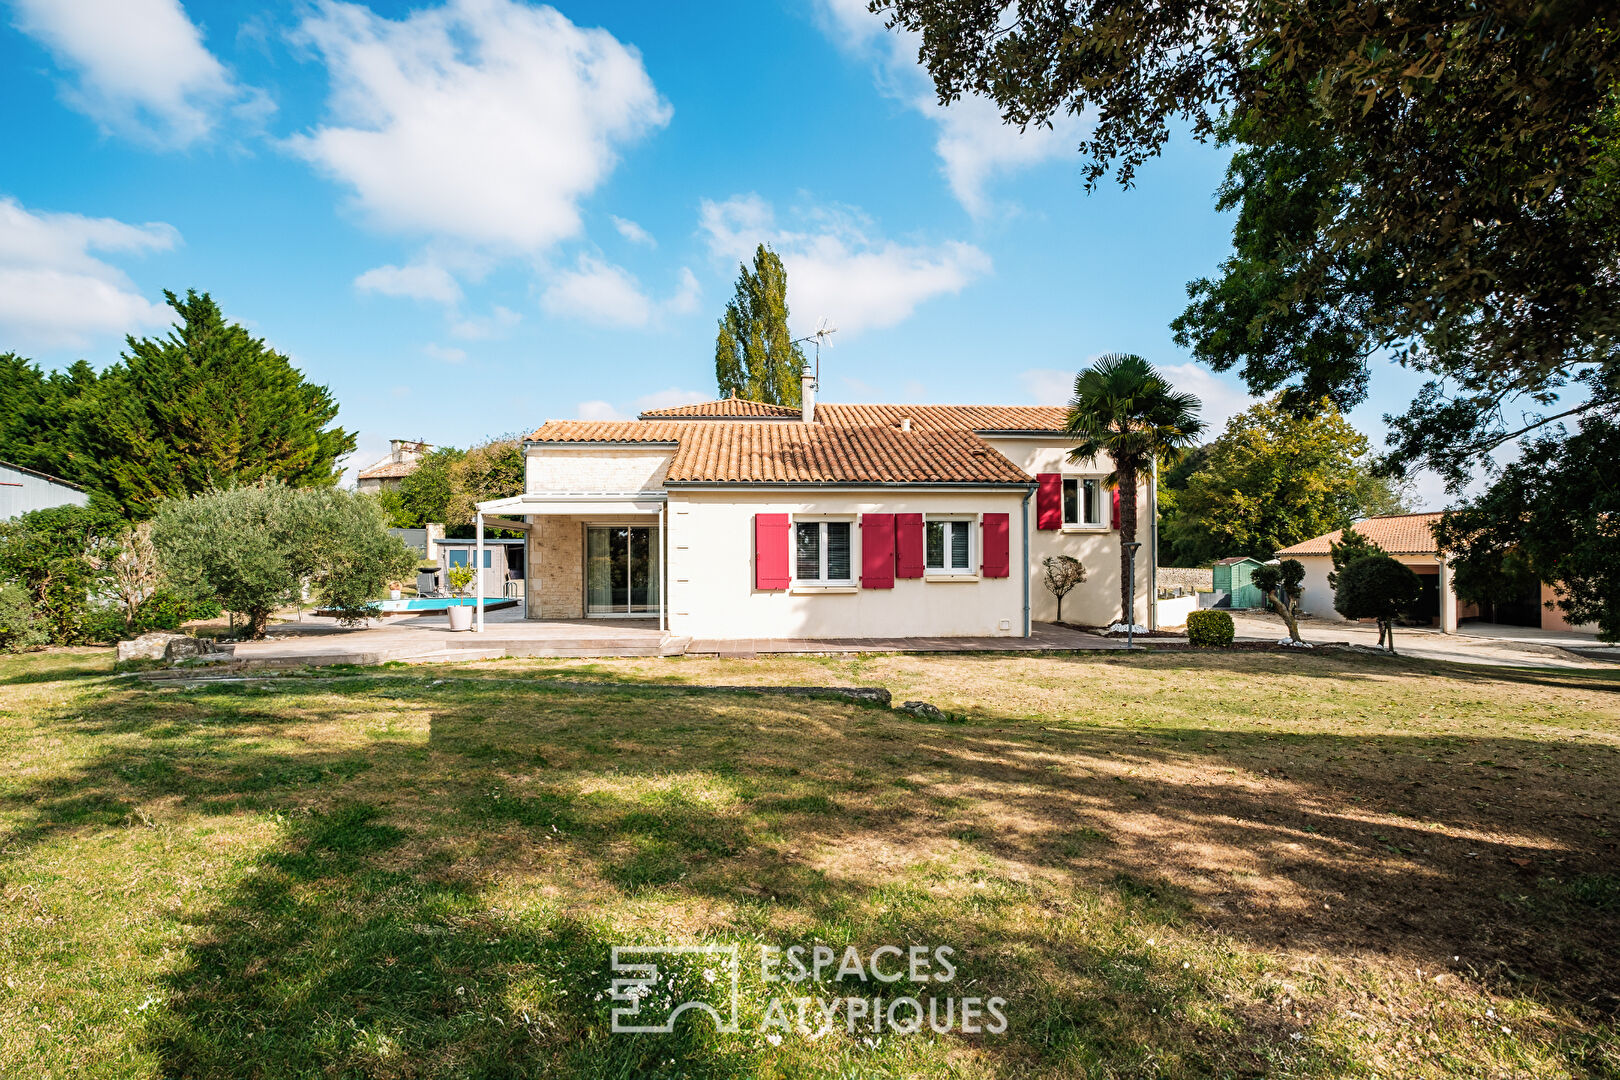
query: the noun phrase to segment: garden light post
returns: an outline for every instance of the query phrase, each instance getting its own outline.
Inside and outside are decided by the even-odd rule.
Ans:
[[[1128,607],[1126,614],[1127,636],[1127,648],[1134,648],[1134,637],[1135,615],[1134,609],[1135,599],[1135,560],[1138,549],[1142,546],[1140,541],[1132,541],[1123,544],[1128,556],[1128,581],[1127,585]]]

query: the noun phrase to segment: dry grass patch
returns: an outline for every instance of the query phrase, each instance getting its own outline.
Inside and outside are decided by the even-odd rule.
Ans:
[[[188,686],[107,679],[104,654],[0,658],[0,936],[0,1071],[67,1076],[1373,1076],[1602,1076],[1620,1071],[1613,1043],[1620,894],[1614,832],[1620,795],[1620,683],[1600,675],[1505,672],[1343,656],[909,657],[502,663]],[[751,943],[950,944],[962,959],[958,985],[1008,999],[1008,1034],[766,1038],[759,1028],[772,987],[745,973],[739,1035],[687,1024],[670,1037],[607,1035],[609,947],[665,939]],[[945,707],[961,721],[942,725],[842,702],[648,689],[650,683],[877,685]]]

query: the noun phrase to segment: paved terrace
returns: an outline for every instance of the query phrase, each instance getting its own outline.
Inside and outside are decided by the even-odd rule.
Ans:
[[[306,615],[301,621],[274,624],[267,640],[237,645],[236,660],[286,665],[373,664],[395,661],[418,662],[525,657],[598,657],[703,654],[735,657],[774,653],[798,653],[1026,651],[1124,648],[1124,643],[1064,627],[1037,623],[1032,638],[992,637],[696,640],[660,631],[654,619],[525,620],[520,606],[486,613],[484,634],[450,632],[446,615],[437,614],[374,620],[363,627],[345,628],[328,618]]]
[[[361,628],[343,628],[330,619],[306,615],[302,621],[274,624],[268,640],[237,645],[235,656],[240,661],[287,666],[455,661],[512,657],[622,657],[694,654],[733,658],[775,654],[842,654],[868,652],[1004,652],[1122,650],[1125,642],[1053,624],[1036,623],[1031,637],[937,637],[808,639],[693,639],[660,631],[652,619],[524,620],[520,606],[486,613],[485,633],[451,633],[446,615],[436,614],[377,620]],[[1593,636],[1503,627],[1468,626],[1463,634],[1445,635],[1430,629],[1398,629],[1397,648],[1405,656],[1493,666],[1562,667],[1606,667],[1620,660],[1620,648],[1600,644]],[[1376,633],[1371,626],[1307,618],[1301,620],[1302,635],[1309,641],[1375,645]],[[1275,641],[1284,632],[1279,618],[1240,611],[1234,617],[1238,641]],[[1186,642],[1180,637],[1143,640],[1145,644]]]

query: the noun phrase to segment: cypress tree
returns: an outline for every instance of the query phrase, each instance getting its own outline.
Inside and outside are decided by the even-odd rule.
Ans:
[[[716,346],[716,376],[720,394],[797,407],[801,401],[801,372],[805,362],[803,351],[793,341],[788,328],[787,275],[779,256],[764,244],[758,245],[751,270],[747,264],[740,264],[735,296],[728,303],[719,323]]]
[[[180,318],[171,334],[163,338],[129,339],[123,362],[103,374],[95,390],[96,406],[81,417],[85,447],[96,473],[96,485],[136,518],[148,516],[158,502],[223,487],[274,479],[292,486],[333,486],[339,477],[338,459],[356,447],[354,434],[329,425],[339,409],[327,388],[307,382],[287,358],[224,317],[210,295],[190,290],[183,300],[167,290],[165,296]]]

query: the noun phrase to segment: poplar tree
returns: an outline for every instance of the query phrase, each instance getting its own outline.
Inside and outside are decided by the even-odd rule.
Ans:
[[[797,407],[801,402],[801,374],[805,361],[804,353],[793,341],[788,328],[787,275],[779,256],[764,244],[758,245],[751,270],[747,264],[740,264],[735,296],[727,305],[719,324],[716,346],[716,377],[720,395]]]

